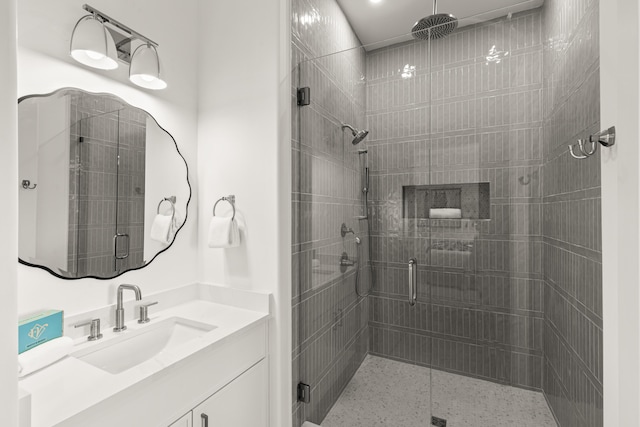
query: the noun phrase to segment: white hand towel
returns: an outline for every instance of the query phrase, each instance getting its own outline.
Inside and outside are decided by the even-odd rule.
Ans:
[[[208,245],[211,248],[227,248],[239,246],[240,242],[240,235],[237,221],[229,217],[218,217],[214,216],[210,221]]]
[[[449,208],[437,208],[433,209],[430,209],[429,216],[432,219],[462,219],[462,214],[461,209]]]
[[[247,231],[246,224],[242,216],[238,211],[238,214],[235,219],[237,223],[239,234],[239,243],[241,244],[244,239],[246,239],[246,235]]]
[[[151,227],[150,238],[153,240],[166,244],[170,243],[172,237],[171,232],[173,226],[172,215],[165,215],[159,214],[155,216],[155,217]]]
[[[22,377],[41,369],[69,355],[73,347],[73,340],[69,337],[60,337],[40,345],[19,355],[18,358],[18,376]]]
[[[183,225],[184,221],[183,217],[180,212],[176,209],[173,220],[170,232],[170,236],[172,240],[179,228]]]

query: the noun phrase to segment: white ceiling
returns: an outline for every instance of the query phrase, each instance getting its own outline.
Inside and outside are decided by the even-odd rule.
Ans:
[[[372,50],[411,39],[410,32],[414,24],[420,19],[433,13],[433,2],[429,0],[381,0],[377,3],[373,3],[369,0],[337,0],[359,38],[368,50]],[[438,13],[450,13],[456,16],[460,21],[460,26],[470,25],[476,23],[541,6],[545,0],[438,0],[437,7]]]

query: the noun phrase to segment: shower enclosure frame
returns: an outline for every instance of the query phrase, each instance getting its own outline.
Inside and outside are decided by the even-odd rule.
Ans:
[[[512,152],[496,150],[496,141],[490,141],[494,148],[486,158],[488,152],[479,150],[484,141],[479,137],[476,145],[479,163],[489,164],[503,162],[508,173],[499,177],[494,167],[482,173],[478,172],[477,177],[473,182],[492,182],[491,198],[498,201],[492,204],[492,220],[465,218],[460,221],[462,234],[465,230],[474,229],[477,236],[483,236],[491,231],[492,238],[482,237],[471,240],[473,264],[469,264],[473,275],[483,278],[474,285],[475,292],[480,292],[479,305],[490,308],[487,319],[480,315],[476,335],[467,342],[471,346],[495,342],[498,350],[488,355],[486,360],[492,360],[486,365],[492,381],[504,384],[514,384],[526,389],[540,390],[542,385],[542,356],[541,325],[544,320],[541,308],[542,265],[541,250],[542,235],[541,231],[542,211],[541,198],[542,156],[535,144],[514,143]],[[541,60],[542,40],[534,46],[511,45],[508,37],[516,32],[509,23],[521,19],[527,19],[531,12],[524,12],[511,17],[498,19],[485,23],[487,27],[499,22],[506,23],[501,40],[507,39],[508,43],[502,47],[492,44],[487,47],[487,55],[477,57],[469,64],[480,70],[494,68],[499,64],[511,64],[513,70],[504,77],[504,82],[530,78],[526,74],[518,75],[516,61],[520,59],[519,54],[536,54]],[[420,271],[418,282],[426,276],[431,284],[438,281],[432,276],[446,273],[447,261],[438,260],[433,266],[431,248],[435,247],[439,258],[447,257],[442,254],[457,246],[440,242],[451,238],[442,231],[441,222],[425,219],[430,237],[419,236],[429,242],[426,249],[414,241],[412,253],[423,251],[423,261],[417,256],[417,264]],[[502,106],[506,116],[519,114],[520,96],[528,96],[527,90],[535,90],[538,96],[542,91],[541,70],[538,80],[524,89],[506,83],[504,93],[507,104]],[[528,126],[538,127],[532,140],[540,139],[543,119],[542,102],[536,114],[531,120],[508,122],[502,125],[506,135],[513,135],[515,141],[521,138],[520,134],[528,132]],[[339,52],[313,59],[306,62],[315,61],[320,67],[328,66],[338,61],[340,56],[346,57],[347,52]],[[446,137],[448,131],[442,130],[429,139],[429,164],[437,166],[441,155],[433,151],[433,139]],[[445,170],[431,170],[426,175],[429,181],[420,181],[421,185],[440,184],[441,180],[431,178],[442,178]],[[418,302],[430,305],[432,286],[428,285],[421,291],[418,285]],[[367,216],[372,222],[381,221],[374,199]],[[357,127],[369,129],[370,133],[367,143],[377,142],[375,126],[367,123]],[[305,132],[302,113],[297,111],[298,127],[301,142]],[[499,264],[512,272],[502,276],[492,273]],[[376,182],[379,178],[374,171],[367,186],[376,192]],[[300,328],[296,331],[301,334],[305,322],[296,311],[294,322],[299,319]],[[428,366],[436,366],[432,352],[440,351],[431,347]],[[436,112],[429,112],[429,121],[437,122],[441,119]],[[301,176],[303,162],[299,161],[298,170],[294,165],[294,172]],[[473,312],[472,307],[460,306],[462,313]],[[501,329],[487,326],[493,322],[502,323]],[[496,153],[508,153],[501,159],[490,157]],[[494,292],[499,289],[504,293],[496,301]],[[501,360],[499,372],[495,372],[496,360]],[[479,117],[478,120],[495,120],[495,117]],[[431,81],[429,87],[438,90],[439,86]],[[429,71],[429,80],[435,78],[435,71]],[[467,257],[463,248],[456,256]],[[429,92],[430,109],[435,102]],[[413,227],[413,235],[420,236],[417,227]],[[353,85],[363,84],[364,79],[354,81]],[[304,78],[299,82],[299,86],[307,86]],[[372,163],[383,162],[379,155]],[[500,304],[505,304],[502,310],[494,310]],[[468,314],[462,314],[465,323],[469,318]],[[467,181],[454,178],[453,183]],[[514,217],[527,218],[524,223]],[[452,174],[455,178],[457,172],[454,166]],[[447,370],[458,370],[451,367],[443,367]],[[487,100],[473,99],[477,102],[486,102]],[[501,234],[512,238],[498,238]],[[492,278],[502,278],[495,283]],[[499,142],[505,146],[506,139]],[[294,207],[294,222],[297,216]],[[312,95],[315,89],[311,84]],[[375,308],[368,307],[371,313]],[[373,264],[377,265],[375,255]],[[367,76],[366,85],[370,84]],[[436,316],[431,309],[431,316]]]

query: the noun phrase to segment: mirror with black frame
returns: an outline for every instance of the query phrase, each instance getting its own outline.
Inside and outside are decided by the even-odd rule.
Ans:
[[[19,135],[19,263],[42,268],[59,277],[68,279],[91,278],[106,279],[115,277],[127,271],[142,268],[170,247],[187,218],[187,210],[191,195],[187,164],[172,136],[145,111],[130,105],[114,95],[89,93],[78,89],[66,88],[50,94],[25,96],[18,101]]]

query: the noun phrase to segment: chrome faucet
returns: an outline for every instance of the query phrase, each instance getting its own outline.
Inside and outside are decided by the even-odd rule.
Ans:
[[[124,317],[123,298],[122,294],[124,289],[128,289],[134,291],[137,302],[142,299],[141,289],[136,285],[122,284],[118,286],[117,293],[116,321],[116,325],[113,329],[114,332],[119,332],[128,329],[124,324]]]

